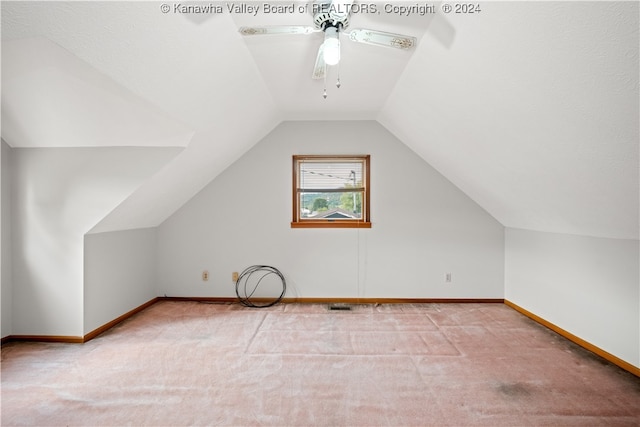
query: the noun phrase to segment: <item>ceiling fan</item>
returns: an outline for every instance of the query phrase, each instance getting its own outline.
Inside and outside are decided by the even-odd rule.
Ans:
[[[327,65],[331,66],[339,64],[340,58],[340,34],[344,35],[354,42],[406,50],[413,48],[416,44],[416,37],[368,29],[352,29],[347,31],[350,23],[349,19],[352,12],[360,12],[359,5],[354,4],[354,0],[312,0],[310,12],[313,16],[314,26],[244,26],[239,28],[239,32],[245,36],[284,34],[301,34],[324,33],[324,41],[319,47],[312,75],[312,79],[325,79],[325,86],[323,97],[327,99],[326,84],[326,77]],[[341,84],[338,75],[337,86],[339,89]]]

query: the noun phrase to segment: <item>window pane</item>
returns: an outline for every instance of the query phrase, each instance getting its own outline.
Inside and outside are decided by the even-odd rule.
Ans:
[[[363,177],[363,163],[351,161],[339,162],[304,161],[299,164],[299,188],[306,189],[336,189],[362,187]]]
[[[300,193],[300,219],[321,219],[362,220],[362,192],[355,192],[347,191],[345,192],[332,192],[328,193],[314,192],[308,192]]]

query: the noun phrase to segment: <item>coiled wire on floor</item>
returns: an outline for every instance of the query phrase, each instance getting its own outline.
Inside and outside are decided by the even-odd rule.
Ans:
[[[243,305],[248,307],[259,308],[264,308],[272,306],[280,302],[286,293],[286,282],[282,273],[274,267],[263,265],[254,265],[247,268],[239,274],[236,284],[236,294]],[[273,275],[278,276],[282,283],[282,291],[279,296],[272,300],[264,297],[256,297],[252,300],[262,281],[267,277]]]

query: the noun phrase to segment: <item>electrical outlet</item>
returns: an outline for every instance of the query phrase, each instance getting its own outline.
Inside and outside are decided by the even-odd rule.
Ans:
[[[452,273],[446,273],[445,276],[445,282],[447,283],[451,283],[452,281]]]
[[[205,269],[202,273],[202,280],[204,281],[208,281],[209,279],[209,272],[206,270]]]
[[[239,274],[237,273],[239,272],[233,272],[232,275],[232,280],[234,283],[238,281]]]

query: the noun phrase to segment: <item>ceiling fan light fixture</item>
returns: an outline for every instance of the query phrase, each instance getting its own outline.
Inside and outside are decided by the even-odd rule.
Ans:
[[[327,65],[335,65],[339,63],[340,59],[340,43],[338,29],[335,27],[329,27],[325,29],[324,54],[324,60]]]

